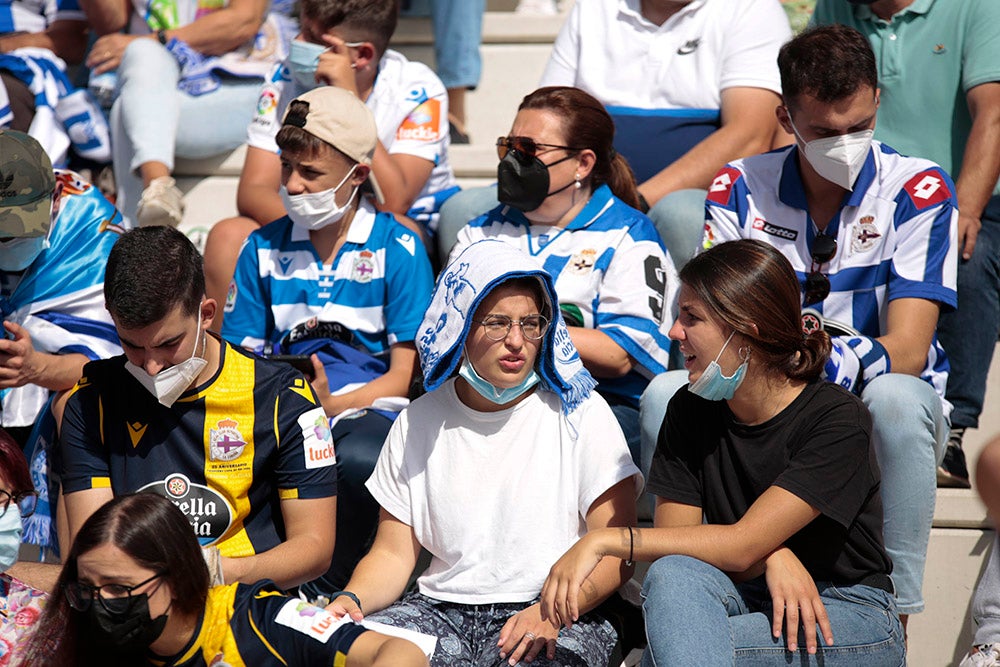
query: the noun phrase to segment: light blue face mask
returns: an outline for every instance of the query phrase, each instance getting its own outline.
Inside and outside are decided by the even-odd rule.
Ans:
[[[733,337],[735,330],[723,346],[716,358],[710,363],[697,380],[689,385],[690,392],[707,400],[715,401],[731,399],[744,379],[749,360],[749,354],[731,376],[725,376],[717,362]]]
[[[467,381],[481,396],[498,405],[504,405],[518,398],[537,384],[540,379],[534,369],[517,385],[509,388],[500,388],[496,387],[481,377],[475,370],[466,356],[460,367],[459,375]]]
[[[9,272],[22,271],[28,268],[41,253],[45,249],[49,247],[47,236],[36,236],[38,237],[16,238],[0,243],[0,270]]]
[[[0,571],[7,571],[17,560],[22,533],[22,524],[20,512],[17,504],[11,501],[6,511],[0,518]]]
[[[315,79],[315,75],[320,56],[328,47],[296,39],[291,42],[287,63],[292,78],[300,88],[307,90],[313,89],[318,85]]]

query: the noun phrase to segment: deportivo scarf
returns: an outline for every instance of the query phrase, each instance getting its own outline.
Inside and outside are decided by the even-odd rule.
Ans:
[[[563,414],[568,414],[590,395],[597,382],[584,367],[570,336],[560,311],[552,278],[532,257],[501,241],[488,239],[472,244],[441,272],[428,309],[419,328],[417,344],[426,389],[431,392],[452,376],[459,364],[474,315],[480,303],[495,287],[511,279],[534,276],[541,283],[552,315],[552,322],[543,339],[536,370],[544,388],[560,396]]]

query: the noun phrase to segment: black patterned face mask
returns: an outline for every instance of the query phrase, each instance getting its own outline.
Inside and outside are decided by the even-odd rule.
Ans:
[[[85,612],[80,612],[86,620],[86,633],[96,645],[126,652],[144,651],[163,633],[167,620],[167,614],[163,614],[154,619],[150,617],[147,593],[130,595],[122,613],[111,613],[102,604],[95,600]]]

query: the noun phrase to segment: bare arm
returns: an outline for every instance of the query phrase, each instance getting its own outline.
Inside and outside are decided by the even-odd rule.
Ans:
[[[336,497],[312,499],[284,499],[279,502],[285,526],[286,540],[279,545],[265,552],[249,557],[222,559],[224,576],[226,583],[240,582],[253,583],[262,579],[273,579],[280,588],[287,589],[309,581],[325,573],[329,568],[334,548],[336,511]]]
[[[113,493],[110,487],[94,488],[75,492],[64,495],[67,521],[69,529],[69,544],[61,545],[63,553],[69,553],[69,549],[83,523],[98,509],[113,498]]]
[[[10,575],[30,586],[39,590],[51,593],[55,590],[56,583],[62,569],[60,565],[50,563],[28,562],[18,561],[4,572]]]
[[[940,308],[936,302],[919,298],[903,298],[890,301],[888,306],[886,334],[877,339],[885,348],[890,358],[892,372],[919,376],[926,364],[927,356],[937,324]]]
[[[621,377],[631,371],[635,364],[631,356],[607,334],[597,329],[590,329],[582,327],[568,327],[570,337],[577,349],[586,368],[595,376],[601,378],[612,378]]]
[[[333,600],[327,609],[339,617],[348,612],[355,620],[362,620],[362,612],[371,613],[384,609],[400,598],[415,567],[421,548],[412,528],[382,509],[377,533],[371,550],[357,565],[345,589],[357,595],[362,604],[362,610],[344,595]]]
[[[372,405],[375,399],[382,397],[407,397],[417,364],[417,355],[414,343],[399,343],[391,347],[389,368],[386,373],[355,390],[343,394],[331,395],[329,390],[326,373],[316,354],[311,357],[316,376],[313,386],[328,416],[335,416],[350,408],[364,408]]]
[[[56,20],[44,31],[32,33],[22,32],[0,37],[0,53],[8,53],[16,49],[24,47],[34,47],[48,49],[71,65],[80,63],[86,50],[88,25],[86,21],[78,20]]]
[[[958,236],[963,259],[970,259],[981,224],[980,217],[1000,177],[1000,82],[991,82],[976,86],[967,92],[966,98],[972,120],[972,127],[967,139],[959,177],[956,182],[957,196],[960,214]]]
[[[239,180],[237,192],[237,209],[240,215],[251,218],[263,225],[286,215],[279,192],[281,180],[281,167],[279,155],[263,149],[250,146],[247,149],[244,165]]]
[[[780,103],[780,97],[772,91],[761,88],[734,87],[723,90],[721,94],[721,127],[692,148],[685,154],[654,176],[639,186],[640,192],[651,205],[670,192],[688,188],[708,188],[719,169],[732,160],[770,150],[776,122],[774,110]]]
[[[83,367],[89,360],[85,355],[78,353],[62,354],[53,354],[37,351],[34,347],[30,334],[24,327],[12,322],[4,322],[4,328],[12,335],[13,339],[0,338],[0,388],[17,387],[32,384],[54,391],[71,389],[81,377]]]
[[[226,6],[203,16],[188,24],[167,32],[167,38],[176,38],[186,42],[194,49],[206,55],[222,55],[242,45],[255,37],[267,13],[268,4],[267,0],[231,0]]]

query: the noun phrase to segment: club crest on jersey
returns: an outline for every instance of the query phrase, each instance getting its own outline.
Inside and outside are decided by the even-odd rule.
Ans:
[[[764,232],[766,234],[787,240],[794,241],[797,237],[798,231],[774,225],[759,217],[755,217],[751,225],[753,229]]]
[[[852,251],[856,253],[869,250],[874,247],[882,236],[874,222],[875,220],[874,216],[863,216],[859,221],[856,227],[852,240]]]
[[[597,256],[597,251],[594,249],[585,249],[572,255],[567,267],[571,273],[578,275],[584,275],[591,272],[595,263]]]
[[[246,442],[237,428],[239,423],[229,418],[218,421],[216,428],[211,428],[209,434],[210,448],[210,461],[231,461],[239,457],[243,452],[246,446]]]
[[[367,283],[372,281],[375,272],[374,253],[364,250],[359,253],[353,264],[352,276],[352,280],[362,283]]]
[[[191,482],[187,476],[176,472],[160,481],[156,481],[139,488],[136,492],[147,492],[166,497],[178,507],[187,518],[201,546],[211,545],[221,538],[229,528],[235,514],[223,496],[208,486]]]

